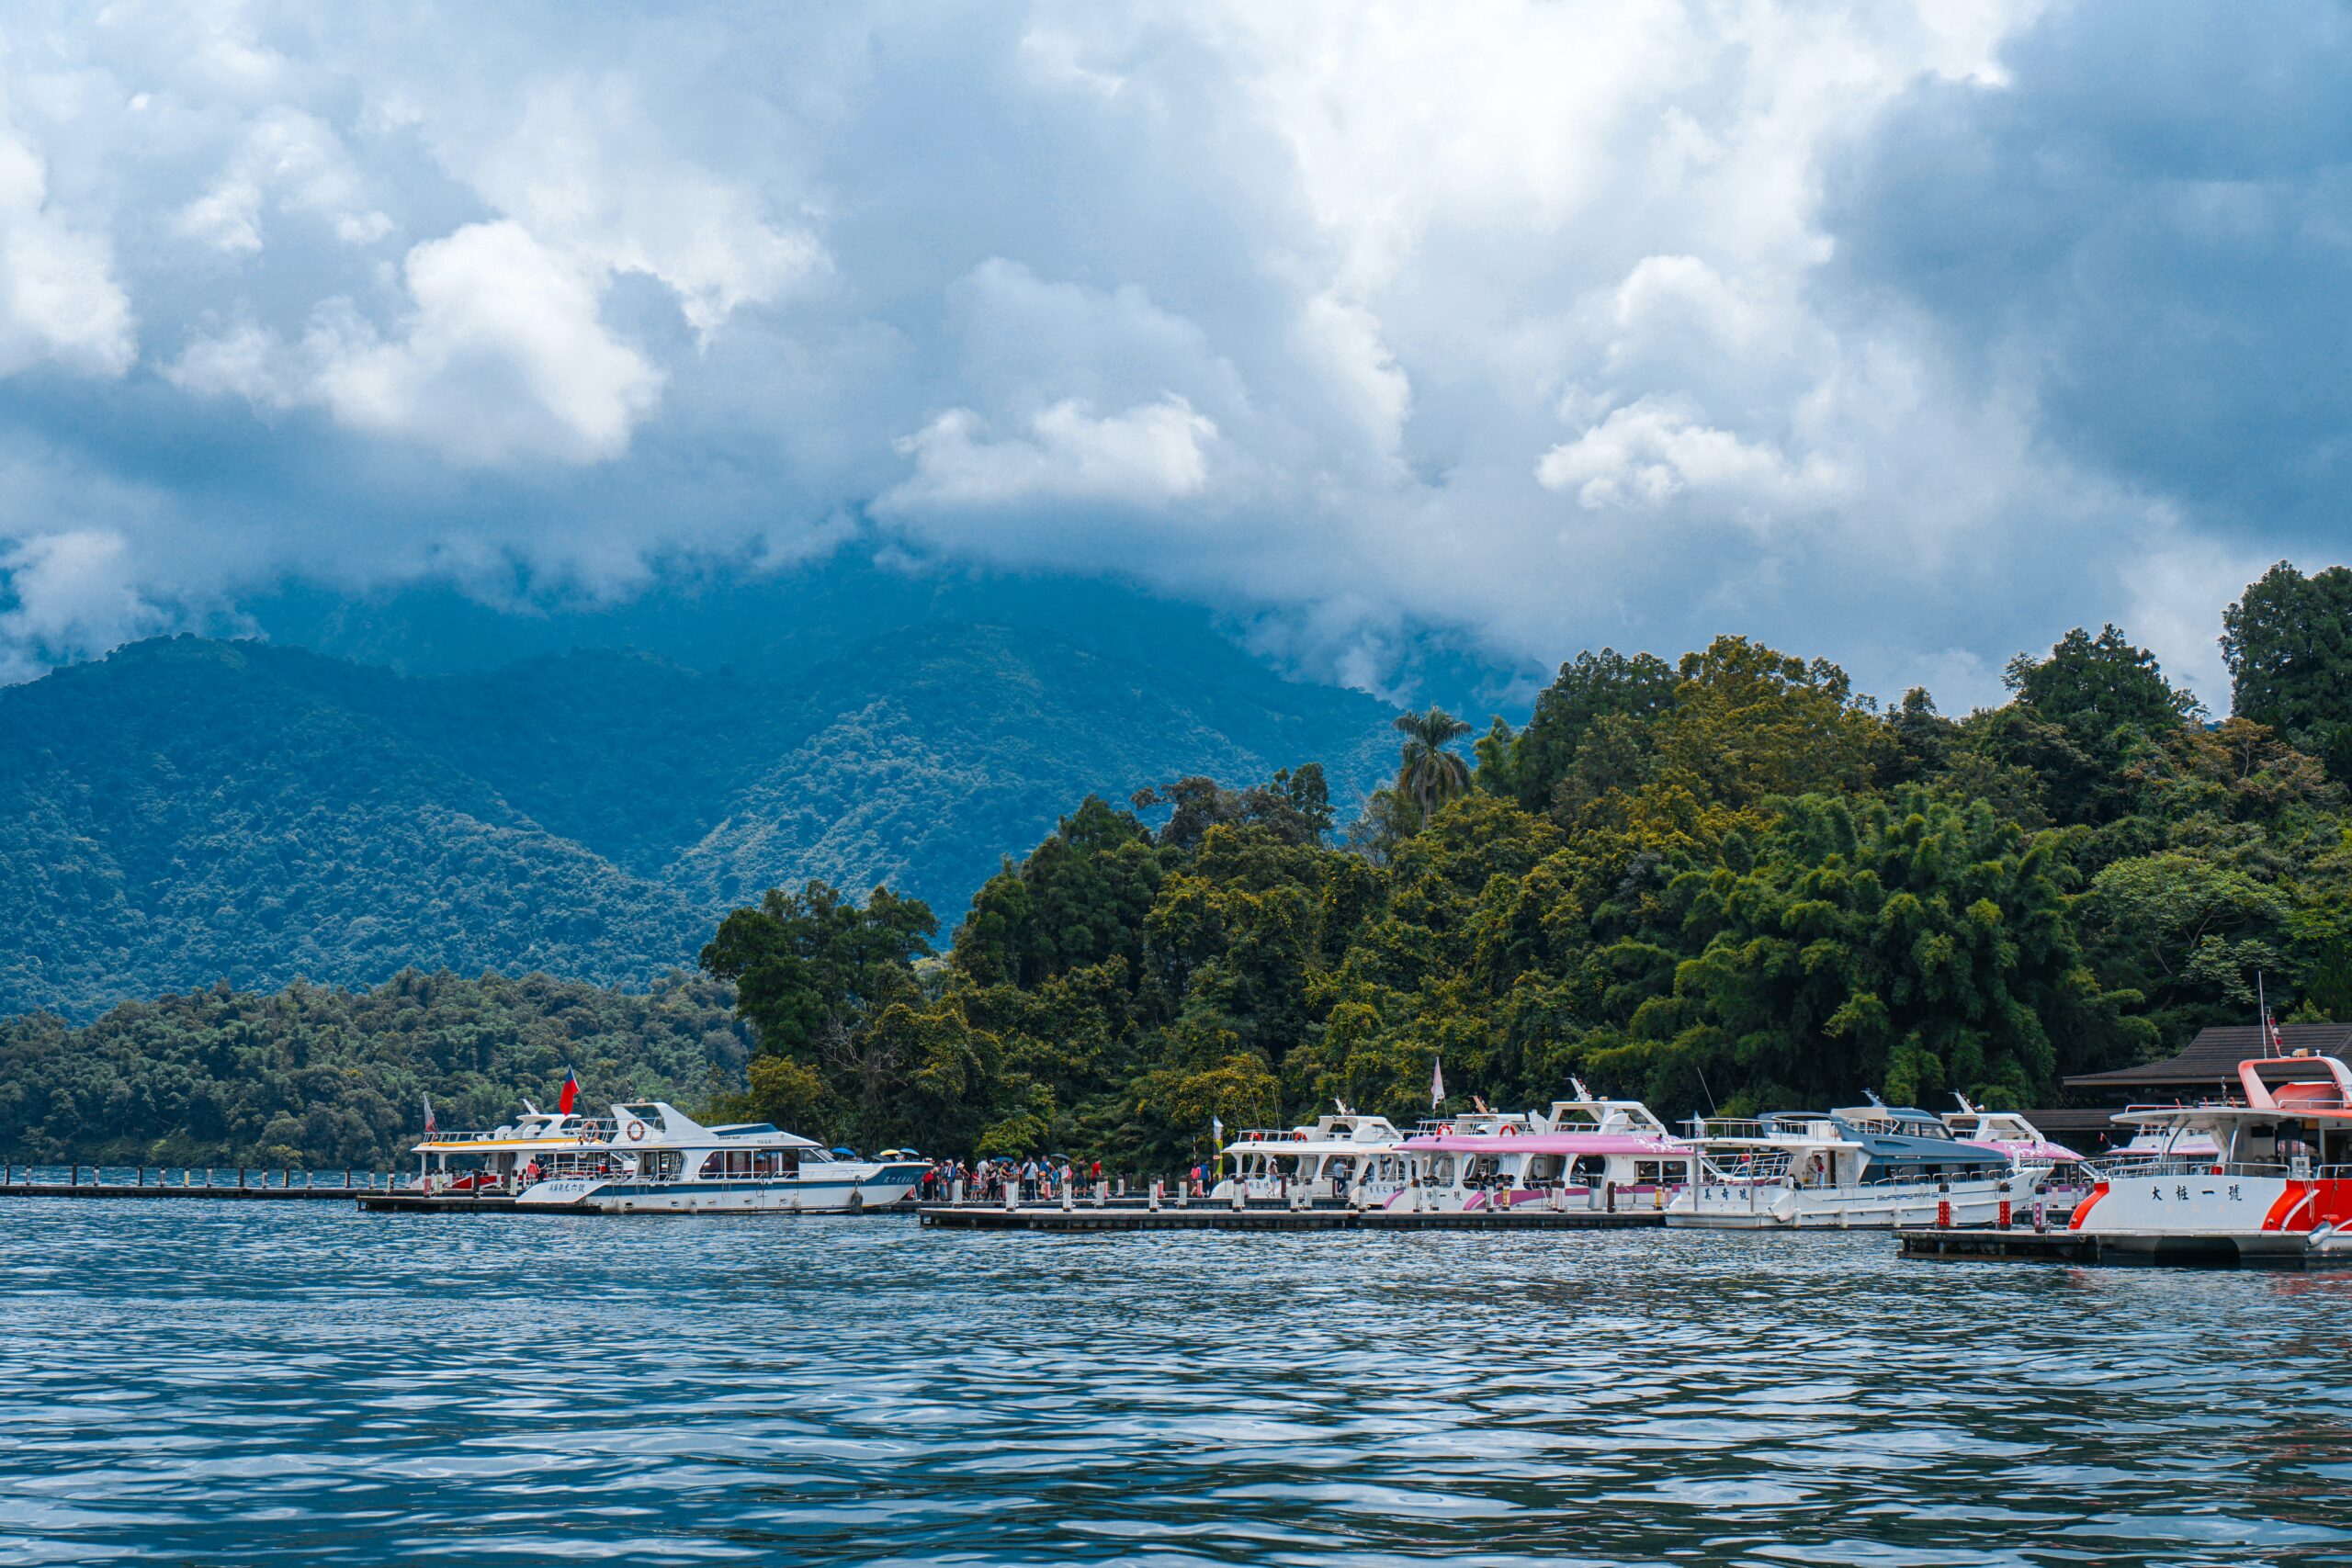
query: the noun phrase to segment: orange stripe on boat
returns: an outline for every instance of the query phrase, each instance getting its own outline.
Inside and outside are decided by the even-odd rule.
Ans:
[[[2315,1190],[2308,1186],[2299,1186],[2290,1182],[2267,1213],[2261,1227],[2265,1232],[2311,1228],[2308,1217],[2301,1227],[2291,1227],[2286,1222],[2297,1210],[2308,1204],[2315,1194]]]
[[[2075,1208],[2069,1222],[2069,1230],[2079,1230],[2093,1209],[2109,1192],[2109,1184],[2102,1180],[2095,1188],[2090,1196]]]

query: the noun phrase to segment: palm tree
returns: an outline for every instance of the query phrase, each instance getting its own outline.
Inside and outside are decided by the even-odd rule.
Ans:
[[[1464,758],[1447,748],[1471,730],[1472,725],[1434,705],[1423,713],[1406,712],[1396,718],[1393,727],[1407,737],[1401,751],[1396,790],[1415,801],[1425,822],[1442,805],[1470,789],[1471,773]]]

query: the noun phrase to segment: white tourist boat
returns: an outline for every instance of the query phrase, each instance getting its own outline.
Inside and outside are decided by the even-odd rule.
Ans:
[[[430,1191],[496,1190],[512,1193],[518,1206],[606,1213],[840,1213],[890,1206],[907,1197],[929,1167],[920,1159],[862,1161],[762,1122],[704,1126],[663,1101],[617,1103],[603,1119],[531,1112],[512,1126],[488,1133],[433,1135],[413,1149],[427,1165],[425,1189]],[[488,1176],[488,1182],[449,1171],[452,1157]]]
[[[2237,1069],[2243,1096],[2199,1105],[2134,1109],[2118,1114],[2117,1121],[2150,1136],[2157,1151],[2091,1162],[2098,1185],[2075,1213],[2069,1229],[2099,1239],[2104,1249],[2157,1257],[2352,1263],[2352,1070],[2333,1056],[2300,1055],[2247,1059]],[[2181,1153],[2190,1140],[2211,1152]]]
[[[1471,1213],[1529,1207],[1574,1208],[1660,1207],[1688,1181],[1692,1151],[1641,1102],[1593,1097],[1580,1080],[1573,1080],[1574,1098],[1553,1102],[1548,1113],[1518,1115],[1478,1113],[1425,1125],[1400,1147],[1408,1164],[1408,1184],[1385,1205],[1395,1212]]]
[[[1831,1112],[1781,1112],[1757,1119],[1692,1118],[1690,1141],[1701,1147],[1700,1179],[1669,1200],[1665,1215],[1668,1226],[1743,1229],[1826,1227],[1886,1229],[1905,1224],[1996,1224],[2005,1213],[2025,1214],[2046,1167],[2015,1165],[2007,1154],[1955,1140],[1939,1119],[1923,1112],[1875,1105]]]
[[[1211,1188],[1211,1201],[1230,1202],[1237,1193],[1247,1200],[1340,1203],[1375,1207],[1401,1189],[1405,1177],[1404,1160],[1396,1152],[1406,1137],[1387,1119],[1340,1110],[1309,1123],[1288,1128],[1243,1130],[1222,1151],[1233,1168]]]
[[[2095,1183],[2082,1155],[2046,1137],[2026,1116],[2017,1112],[1987,1110],[1973,1103],[1964,1094],[1954,1093],[1961,1109],[1941,1117],[1953,1138],[2006,1154],[2015,1166],[2040,1166],[2046,1170],[2036,1194],[2048,1220],[2064,1221],[2088,1194]]]

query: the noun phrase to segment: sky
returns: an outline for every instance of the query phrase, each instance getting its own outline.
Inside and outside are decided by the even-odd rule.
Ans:
[[[294,579],[362,591],[430,579],[500,602],[519,593],[621,601],[681,570],[767,572],[854,550],[905,569],[1103,574],[1230,614],[1285,668],[1394,695],[1408,649],[1433,638],[1505,665],[1547,665],[1601,644],[1673,654],[1730,630],[1839,661],[1882,696],[1925,683],[1949,712],[1999,699],[2001,665],[2077,625],[2117,621],[2219,710],[2228,698],[2215,642],[2222,607],[2273,560],[2341,561],[2352,431],[2352,23],[2322,5],[1593,3],[741,6],[43,5],[0,11],[0,681],[217,617],[239,597]]]

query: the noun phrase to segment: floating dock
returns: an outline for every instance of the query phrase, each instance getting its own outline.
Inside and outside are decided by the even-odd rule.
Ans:
[[[514,1196],[505,1194],[475,1195],[471,1193],[434,1194],[419,1191],[400,1190],[354,1193],[362,1211],[379,1213],[514,1213],[520,1207]]]
[[[1223,1204],[1163,1205],[1157,1210],[1131,1200],[1124,1203],[1074,1206],[927,1205],[919,1210],[922,1225],[947,1229],[1069,1233],[1214,1230],[1263,1232],[1351,1231],[1363,1232],[1586,1230],[1649,1228],[1663,1225],[1663,1213],[1653,1210],[1545,1210],[1531,1207],[1501,1212],[1407,1213],[1329,1206],[1294,1208],[1277,1204],[1256,1204],[1238,1209]]]
[[[2098,1237],[2065,1230],[2002,1229],[1986,1227],[1904,1229],[1896,1232],[1903,1256],[1942,1259],[2013,1260],[2055,1262],[2101,1262],[2102,1249]]]

